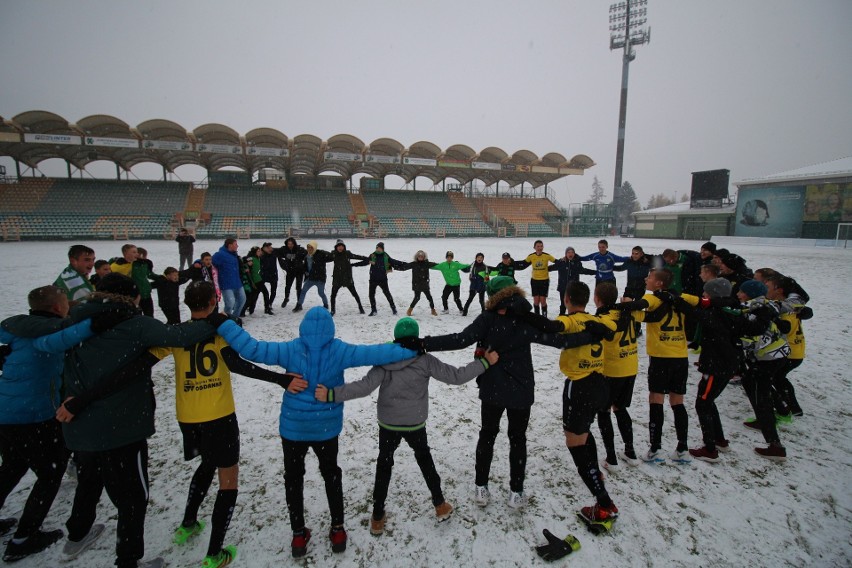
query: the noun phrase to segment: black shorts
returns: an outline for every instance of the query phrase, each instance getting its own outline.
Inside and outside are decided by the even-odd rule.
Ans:
[[[179,422],[184,444],[184,458],[188,461],[200,455],[203,461],[207,462],[218,468],[227,468],[238,464],[240,451],[240,436],[238,423],[235,412],[227,416],[207,422],[195,423],[187,423]]]
[[[689,363],[687,358],[670,358],[654,357],[649,357],[648,378],[648,388],[650,393],[673,394],[686,394],[686,390],[689,368]]]
[[[609,407],[613,406],[620,409],[628,408],[631,404],[634,388],[636,375],[625,377],[606,377],[609,384]]]
[[[548,296],[550,280],[548,279],[546,280],[531,280],[531,292],[532,296]]]
[[[599,373],[595,372],[582,379],[576,380],[566,380],[563,391],[563,429],[574,434],[581,434],[588,433],[592,424],[598,413],[606,408],[609,397],[609,387],[608,380]]]

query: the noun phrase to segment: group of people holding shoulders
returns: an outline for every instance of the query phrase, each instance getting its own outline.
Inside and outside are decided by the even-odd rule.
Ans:
[[[432,263],[422,250],[408,263],[390,258],[380,242],[369,256],[354,255],[339,240],[332,252],[321,251],[313,241],[302,251],[294,239],[266,254],[279,262],[304,262],[304,280],[294,312],[302,309],[306,291],[315,286],[324,304],[306,311],[295,340],[276,342],[256,340],[238,324],[239,300],[223,266],[237,256],[237,241],[229,238],[218,252],[178,273],[175,282],[194,276],[183,294],[192,321],[162,323],[146,314],[138,279],[152,280],[137,250],[124,249],[94,286],[87,277],[95,264],[94,251],[83,245],[71,246],[68,266],[53,285],[36,288],[29,294],[30,313],[0,323],[5,363],[0,383],[2,460],[0,505],[29,467],[39,476],[20,519],[0,519],[0,531],[17,528],[3,555],[9,562],[40,551],[62,538],[64,532],[40,530],[72,452],[78,481],[62,557],[75,559],[101,535],[105,525],[95,523],[95,508],[104,489],[118,510],[116,564],[121,567],[164,565],[161,557],[143,563],[145,514],[148,500],[148,438],[154,433],[152,367],[166,356],[174,357],[176,413],[183,437],[185,459],[202,458],[190,485],[183,520],[175,531],[174,542],[180,546],[206,529],[197,512],[217,474],[219,482],[204,568],[224,566],[236,559],[236,546],[224,544],[238,494],[239,431],[229,373],[233,371],[283,388],[279,425],[293,557],[305,556],[312,534],[305,521],[303,494],[306,453],[316,453],[330,506],[329,542],[334,553],[346,549],[342,472],[337,463],[344,402],[378,390],[378,455],[369,532],[383,535],[394,452],[403,438],[410,445],[423,475],[439,522],[451,517],[454,507],[444,496],[426,433],[430,377],[454,386],[476,379],[481,403],[481,421],[475,455],[474,502],[487,507],[494,447],[503,415],[507,415],[509,448],[509,508],[525,507],[526,433],[534,400],[533,343],[560,348],[558,363],[564,377],[562,424],[569,453],[594,502],[576,513],[594,533],[610,530],[619,514],[599,468],[664,462],[662,431],[666,396],[674,416],[677,444],[670,457],[677,464],[697,459],[713,463],[729,448],[714,400],[739,375],[757,417],[749,425],[760,429],[768,446],[754,451],[775,462],[787,458],[775,421],[802,412],[787,374],[801,363],[805,350],[801,321],[811,316],[807,295],[794,280],[767,268],[751,272],[741,257],[705,242],[700,252],[666,250],[657,258],[634,246],[630,258],[612,254],[603,240],[595,253],[579,257],[570,246],[559,260],[544,252],[541,240],[523,261],[505,253],[497,266],[487,266],[481,253],[468,265],[455,261],[451,250],[443,263]],[[337,291],[346,286],[364,311],[351,279],[351,267],[369,264],[371,315],[376,314],[375,289],[381,287],[395,315],[397,309],[387,286],[388,272],[412,270],[410,316],[422,293],[436,312],[428,285],[430,269],[442,272],[444,312],[451,295],[463,316],[478,296],[482,312],[458,333],[420,337],[418,322],[407,316],[394,323],[394,344],[354,345],[335,338],[334,314]],[[645,323],[649,389],[649,449],[637,453],[629,411],[638,367],[638,336]],[[685,408],[690,347],[700,352],[697,365],[701,374],[695,406],[702,433],[702,446],[688,448],[688,414]],[[476,346],[474,360],[460,369],[443,363],[431,353]],[[575,551],[575,542],[546,535],[549,542],[537,551],[549,561]],[[554,320],[547,318],[550,272],[557,272],[561,311]],[[325,264],[334,263],[331,306],[324,300]],[[344,383],[344,369],[373,366],[361,380]],[[514,276],[531,266],[530,302]],[[467,272],[471,293],[465,306],[460,301],[461,272]],[[601,462],[591,426],[596,420],[606,454]],[[614,283],[616,271],[627,271],[627,286],[620,296]],[[624,443],[624,452],[616,454],[612,413]],[[595,274],[594,290],[579,279],[582,274]],[[287,369],[280,373],[253,365],[250,361]]]

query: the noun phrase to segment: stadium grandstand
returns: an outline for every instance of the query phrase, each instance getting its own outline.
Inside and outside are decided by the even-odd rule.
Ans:
[[[388,137],[366,144],[352,135],[340,134],[325,140],[306,134],[290,137],[273,128],[258,128],[242,135],[223,124],[205,124],[190,131],[171,121],[154,119],[133,127],[113,116],[93,115],[72,123],[60,116],[46,111],[27,111],[7,120],[0,117],[0,156],[13,160],[14,172],[0,171],[0,229],[4,240],[171,238],[184,226],[199,237],[360,236],[544,236],[606,233],[609,212],[578,207],[562,208],[548,184],[569,175],[581,175],[595,163],[583,153],[568,159],[554,152],[540,157],[524,149],[511,154],[493,146],[478,152],[462,144],[443,149],[425,140],[407,147]],[[207,174],[201,182],[174,181],[176,168],[188,165],[201,167]],[[58,158],[66,163],[67,177],[46,177],[39,169],[40,162]],[[131,169],[144,162],[161,166],[163,177],[156,181],[139,179]],[[97,179],[85,168],[96,161],[115,164],[115,179]],[[402,180],[404,187],[395,189],[384,186],[389,175]]]

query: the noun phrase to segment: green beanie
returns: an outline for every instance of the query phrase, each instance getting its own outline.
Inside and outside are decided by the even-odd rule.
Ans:
[[[405,317],[400,319],[399,319],[394,328],[394,338],[399,339],[405,337],[419,337],[419,326],[416,320],[410,317]]]
[[[515,285],[515,281],[510,277],[506,276],[498,276],[490,279],[487,285],[487,292],[489,296],[492,296],[501,290],[508,287]]]

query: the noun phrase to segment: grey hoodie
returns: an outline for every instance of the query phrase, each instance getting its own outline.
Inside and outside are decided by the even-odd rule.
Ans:
[[[333,388],[335,403],[366,396],[380,386],[377,409],[379,423],[392,426],[413,426],[425,423],[428,415],[429,394],[428,390],[430,377],[451,385],[460,385],[470,381],[485,371],[489,365],[482,359],[478,359],[463,367],[459,368],[444,363],[432,355],[427,353],[418,357],[372,368],[362,379]]]

